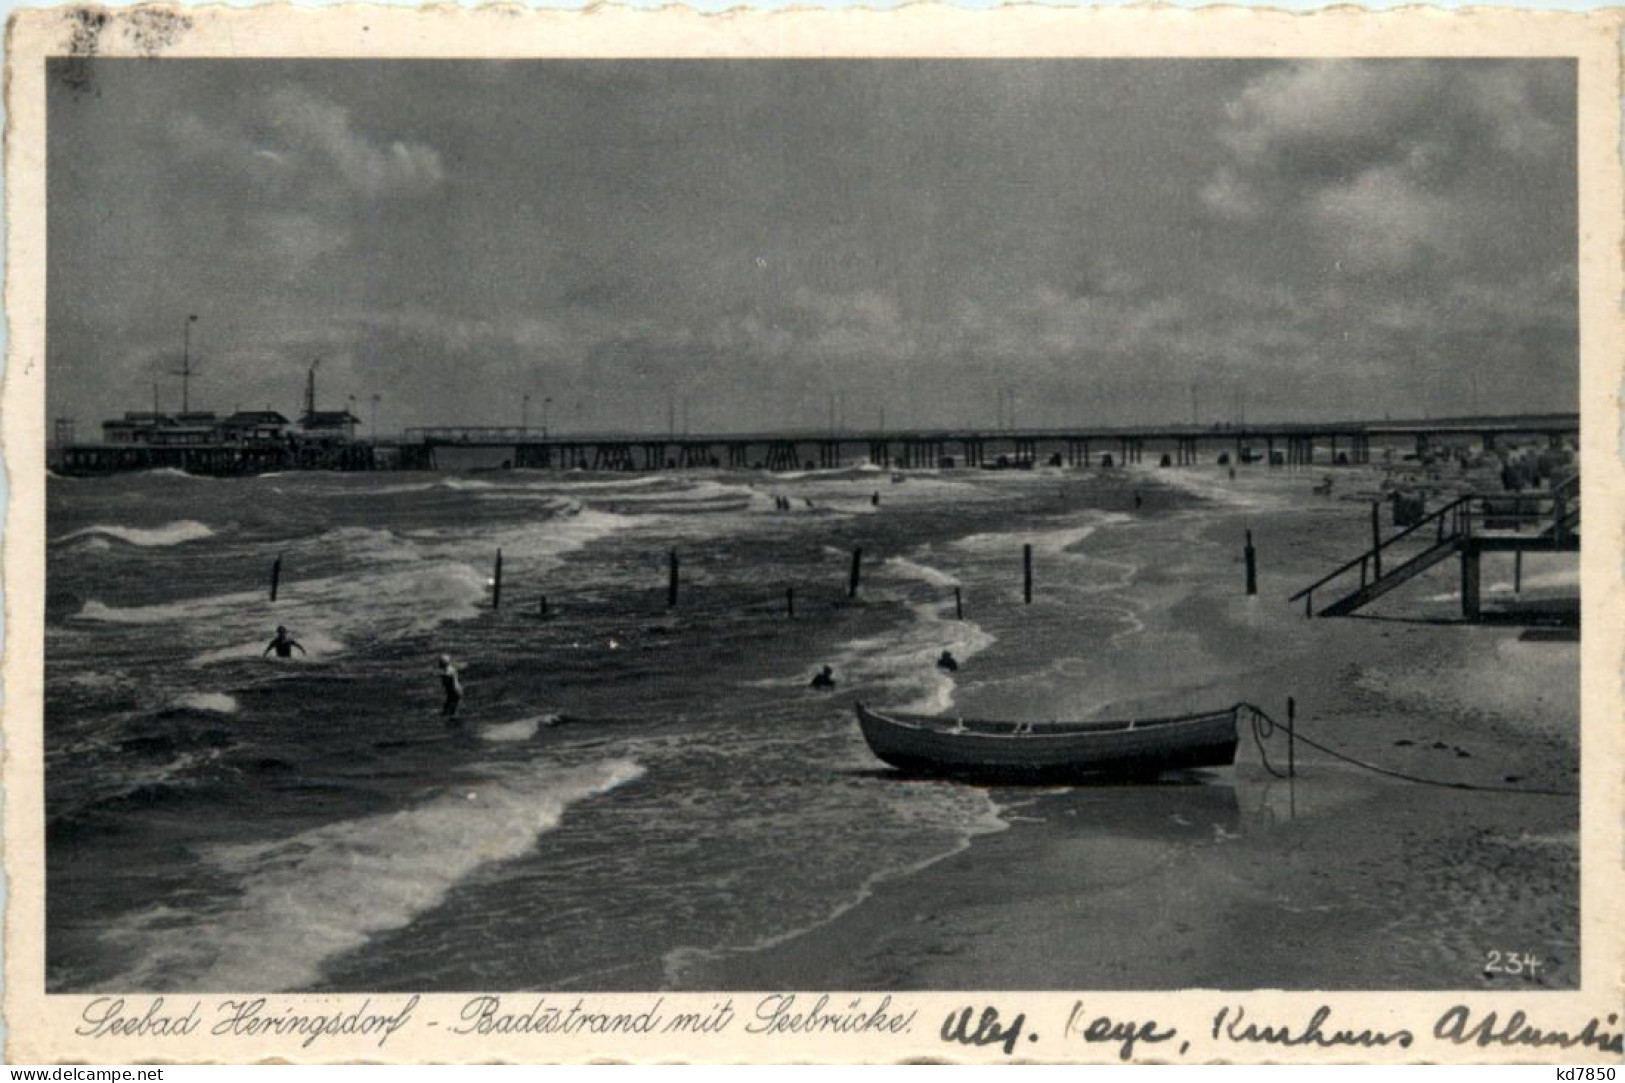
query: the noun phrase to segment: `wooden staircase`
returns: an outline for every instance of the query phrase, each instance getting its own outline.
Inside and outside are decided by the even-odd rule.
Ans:
[[[1306,616],[1347,616],[1454,555],[1462,562],[1462,605],[1465,618],[1479,618],[1479,557],[1484,552],[1540,552],[1579,550],[1580,494],[1577,476],[1542,494],[1469,495],[1458,498],[1390,537],[1382,539],[1379,521],[1380,504],[1373,504],[1373,546],[1291,596],[1290,601],[1304,601]],[[1317,611],[1314,596],[1329,589],[1344,592]],[[1359,576],[1358,586],[1349,590],[1356,569]]]

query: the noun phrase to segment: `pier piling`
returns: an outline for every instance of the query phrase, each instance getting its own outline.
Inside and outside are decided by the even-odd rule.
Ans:
[[[277,600],[282,566],[282,557],[279,555],[274,561],[271,574],[270,593],[270,601],[274,602]]]
[[[677,552],[673,549],[669,551],[669,568],[667,597],[668,609],[677,606],[679,587],[679,560]]]
[[[787,612],[788,618],[793,620],[795,616],[795,589],[792,587],[786,589],[786,596]]]
[[[1251,596],[1257,595],[1256,556],[1251,531],[1247,530],[1244,550],[1246,595]]]
[[[502,551],[499,547],[496,553],[493,575],[493,586],[492,601],[494,610],[500,609],[502,585],[502,578],[503,564]]]
[[[1462,616],[1466,621],[1475,622],[1480,619],[1480,553],[1464,548],[1460,555],[1460,588]]]
[[[548,601],[546,596],[542,595],[539,600],[538,614],[541,619],[549,619]]]
[[[1032,548],[1031,543],[1023,545],[1023,591],[1025,604],[1031,604],[1033,591]]]
[[[1295,698],[1289,696],[1287,702],[1288,761],[1288,776],[1289,780],[1295,779]]]
[[[1513,581],[1514,593],[1521,593],[1521,588],[1523,557],[1523,550],[1519,549],[1514,551],[1514,579]]]
[[[854,547],[852,554],[849,576],[849,599],[855,599],[860,585],[862,547]]]
[[[962,592],[961,587],[957,586],[954,589],[954,595],[956,619],[963,620]]]
[[[1373,579],[1382,579],[1382,573],[1380,511],[1380,501],[1373,501],[1371,508],[1373,575]]]

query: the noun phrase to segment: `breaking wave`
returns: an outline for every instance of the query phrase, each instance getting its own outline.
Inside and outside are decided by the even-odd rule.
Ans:
[[[111,538],[139,547],[167,547],[214,536],[215,532],[205,524],[192,520],[181,520],[155,528],[141,528],[99,524],[71,532],[55,540],[55,544],[62,544],[83,538]]]
[[[399,812],[328,824],[272,842],[217,847],[203,855],[207,864],[236,880],[236,891],[202,917],[157,906],[122,920],[105,935],[110,943],[140,951],[140,959],[130,970],[107,983],[110,989],[295,991],[319,981],[324,962],[363,947],[372,936],[407,926],[414,918],[439,904],[455,885],[483,866],[514,859],[530,851],[542,835],[556,828],[569,806],[641,777],[643,767],[624,758],[570,768],[531,765],[452,785],[430,800]]]

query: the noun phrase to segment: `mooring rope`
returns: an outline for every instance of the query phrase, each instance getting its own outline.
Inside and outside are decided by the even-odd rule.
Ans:
[[[1236,712],[1247,711],[1250,717],[1252,735],[1262,763],[1267,772],[1277,779],[1288,779],[1288,775],[1276,769],[1268,759],[1266,743],[1278,728],[1289,734],[1291,738],[1334,758],[1368,771],[1408,782],[1450,789],[1495,793],[1570,797],[1579,796],[1578,791],[1527,787],[1481,785],[1427,778],[1390,769],[1355,758],[1297,733],[1294,726],[1277,722],[1267,712],[1247,702],[1240,702],[1231,709]]]

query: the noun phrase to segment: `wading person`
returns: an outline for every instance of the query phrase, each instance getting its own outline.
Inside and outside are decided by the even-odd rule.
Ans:
[[[439,673],[445,696],[441,714],[452,724],[463,696],[463,691],[457,669],[448,655],[442,655],[439,659]]]
[[[279,659],[291,658],[293,650],[297,649],[302,654],[309,654],[304,647],[292,638],[285,626],[277,626],[274,637],[262,653],[262,658],[274,651]]]

